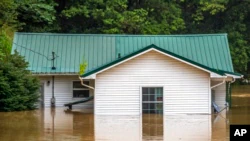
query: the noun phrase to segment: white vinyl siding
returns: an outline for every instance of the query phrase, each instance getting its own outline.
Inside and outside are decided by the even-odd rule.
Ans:
[[[79,80],[78,76],[55,76],[54,94],[56,101],[56,107],[60,107],[64,106],[64,104],[74,101],[80,100],[85,98],[73,98],[73,81],[79,81]],[[43,76],[45,77],[40,77],[41,81],[44,82],[44,105],[45,107],[49,107],[50,105],[50,100],[52,96],[52,76]],[[74,105],[73,107],[93,108],[93,100],[86,103]],[[90,80],[90,85],[93,86],[94,86],[94,80]],[[90,90],[90,95],[91,97],[94,93],[94,91],[92,90]],[[50,85],[48,87],[47,82],[48,81],[50,81]]]
[[[101,115],[101,114],[135,115],[140,114],[141,104],[141,92],[139,88],[147,86],[157,86],[164,87],[163,95],[164,95],[164,114],[185,113],[203,113],[207,114],[210,113],[210,79],[209,73],[203,71],[154,51],[149,52],[144,54],[112,68],[96,75],[95,104],[95,114]]]
[[[226,101],[226,83],[223,84],[218,86],[212,89],[214,92],[214,96],[215,96],[214,98],[215,102],[219,107],[220,109],[225,107]]]

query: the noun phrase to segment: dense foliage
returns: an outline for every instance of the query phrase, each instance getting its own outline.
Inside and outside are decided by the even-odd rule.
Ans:
[[[21,0],[0,0],[0,30],[4,30],[0,34],[6,34],[10,40],[14,31],[29,32],[52,32],[75,33],[101,33],[124,34],[187,34],[210,33],[228,33],[229,43],[235,71],[245,74],[249,73],[250,63],[250,7],[250,0],[214,0],[210,1],[206,0]],[[6,52],[6,49],[0,48],[1,50]]]
[[[14,54],[10,55],[7,56],[9,57],[2,58],[2,60],[0,64],[0,111],[13,111],[26,110],[33,109],[35,108],[35,104],[37,101],[39,97],[38,88],[39,90],[39,80],[35,77],[31,75],[30,71],[29,71],[25,69],[29,66],[27,62],[25,62],[24,58],[21,56],[16,52]]]

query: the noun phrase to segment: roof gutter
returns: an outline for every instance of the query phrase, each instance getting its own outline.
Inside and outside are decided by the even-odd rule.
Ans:
[[[245,77],[242,75],[235,75],[226,73],[225,72],[226,76],[232,77],[234,80],[235,82],[235,79],[239,79]]]
[[[223,82],[224,84],[227,77],[223,77],[223,81],[222,82],[211,87],[211,89],[212,89],[218,86],[223,84]],[[235,82],[236,80],[236,78],[231,76],[228,77],[232,77],[233,81],[230,82],[231,84]],[[242,77],[243,76],[239,77],[242,78]]]
[[[83,79],[79,76],[80,82],[81,80],[81,85],[89,88],[94,90],[95,88],[90,86],[83,83]]]

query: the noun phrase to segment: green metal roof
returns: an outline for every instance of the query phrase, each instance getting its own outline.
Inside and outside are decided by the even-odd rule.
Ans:
[[[62,34],[40,33],[15,33],[12,50],[12,52],[16,49],[21,55],[25,56],[25,58],[29,63],[29,69],[34,73],[64,73],[62,74],[78,73],[80,63],[84,58],[88,64],[86,72],[84,76],[118,60],[118,53],[121,57],[120,59],[147,48],[153,43],[157,48],[179,56],[213,70],[217,70],[234,73],[227,38],[227,34],[205,34],[183,35],[120,35],[98,34]],[[58,57],[55,60],[55,64],[56,70],[51,70],[52,62],[50,59],[52,58],[52,51],[54,51]]]

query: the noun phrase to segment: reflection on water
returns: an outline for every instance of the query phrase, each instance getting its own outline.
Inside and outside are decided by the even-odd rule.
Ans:
[[[232,88],[232,106],[236,107],[237,106],[241,106],[239,107],[245,106],[249,106],[250,108],[250,85],[233,85]]]
[[[94,140],[94,117],[92,113],[92,111],[83,110],[73,111],[75,112],[65,110],[64,108],[57,108],[53,110],[49,109],[44,109],[44,121],[43,119],[44,127],[42,133],[43,133],[42,140]]]
[[[24,112],[11,112],[7,113],[0,112],[0,140],[6,141],[23,140],[32,140],[39,139],[41,135],[42,136],[40,131],[43,129],[43,125],[40,120],[41,120],[41,112],[37,111],[26,111]]]
[[[222,140],[229,140],[229,124],[250,124],[250,108],[244,107],[243,108],[235,107],[228,111],[226,110],[217,115],[171,115],[167,116],[152,114],[145,114],[141,116],[93,116],[92,111],[81,110],[67,111],[63,108],[51,109],[45,109],[33,111],[19,112],[12,112],[8,113],[0,112],[0,140],[9,141],[17,140],[21,141],[34,140],[89,140],[103,141],[101,140],[110,141],[131,141],[154,140],[169,140],[173,141],[178,140],[193,141]]]
[[[63,140],[76,141],[80,140],[113,141],[132,141],[155,140],[168,140],[173,141],[177,140],[188,141],[206,141],[210,140],[217,141],[229,141],[229,124],[250,124],[250,107],[244,106],[250,103],[243,103],[249,101],[250,97],[248,96],[250,93],[244,92],[245,97],[242,96],[243,94],[235,92],[238,90],[233,90],[233,95],[237,95],[237,97],[242,99],[241,103],[243,107],[236,106],[229,110],[224,110],[222,113],[214,115],[172,115],[167,116],[152,114],[145,114],[141,116],[94,116],[93,111],[80,109],[71,111],[65,111],[65,108],[47,109],[43,109],[31,111],[19,112],[0,112],[0,141],[11,141],[15,140],[22,141],[46,140],[59,141]],[[233,103],[238,101],[235,101],[233,96]]]
[[[143,124],[142,129],[142,135],[143,133],[142,139],[145,140],[153,140],[151,139],[158,140],[162,140],[163,138],[163,115],[159,114],[144,114],[142,117],[142,126]]]

